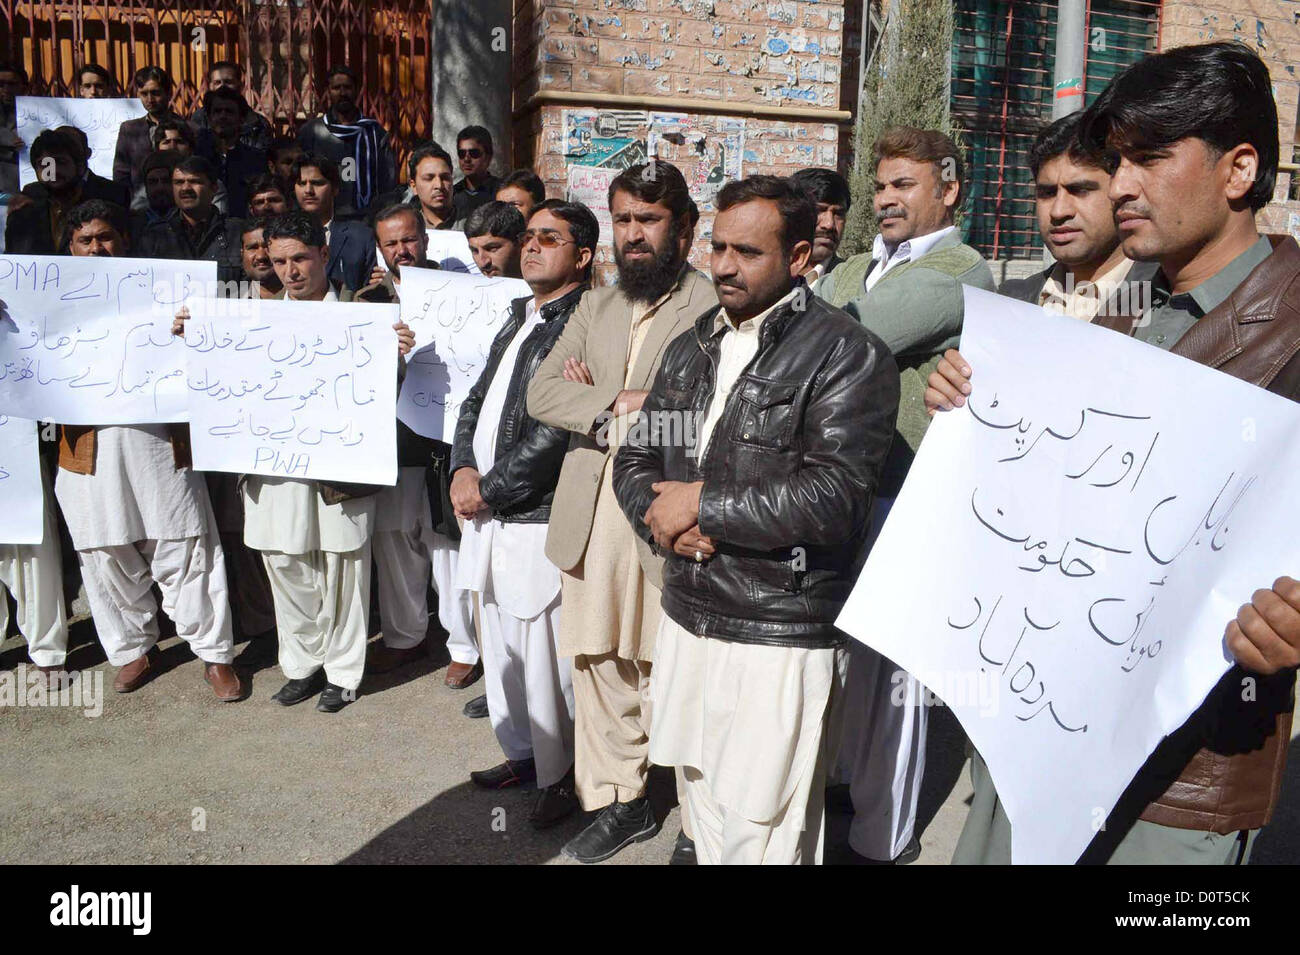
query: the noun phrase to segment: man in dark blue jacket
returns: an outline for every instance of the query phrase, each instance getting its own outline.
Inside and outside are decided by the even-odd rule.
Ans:
[[[375,234],[370,227],[358,221],[337,218],[337,201],[342,184],[338,166],[330,159],[320,156],[304,155],[294,162],[292,178],[293,188],[297,207],[315,218],[324,228],[329,248],[327,271],[331,281],[341,282],[350,290],[356,291],[371,285],[371,274],[376,264]]]

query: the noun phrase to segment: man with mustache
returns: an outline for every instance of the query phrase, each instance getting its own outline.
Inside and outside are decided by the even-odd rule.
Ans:
[[[529,387],[528,411],[542,423],[572,432],[551,515],[546,554],[562,571],[564,611],[560,631],[560,652],[574,657],[572,673],[576,713],[575,747],[577,791],[584,809],[604,811],[564,848],[567,855],[584,862],[600,862],[633,842],[652,838],[660,826],[646,796],[649,735],[648,686],[659,619],[663,557],[638,537],[619,508],[612,486],[611,458],[632,415],[638,413],[669,341],[688,329],[696,317],[718,301],[710,281],[686,262],[699,214],[680,171],[670,163],[658,160],[626,169],[610,183],[609,195],[618,286],[591,290],[583,298]],[[678,838],[683,862],[694,853],[686,833]]]
[[[1250,48],[1232,41],[1181,47],[1143,59],[1115,77],[1081,119],[1081,140],[1089,149],[1117,151],[1120,160],[1107,188],[1125,255],[1139,262],[1158,262],[1152,305],[1144,314],[1100,315],[1095,322],[1300,402],[1300,250],[1289,236],[1259,236],[1255,217],[1273,195],[1279,159],[1278,114],[1267,67]],[[1136,776],[1080,862],[1115,864],[1247,864],[1257,831],[1270,821],[1279,797],[1290,738],[1296,668],[1300,663],[1300,582],[1285,575],[1249,594],[1225,595],[1228,599],[1249,599],[1225,625],[1224,644],[1236,663],[1187,722],[1159,745]],[[953,860],[957,863],[1010,863],[1010,826],[984,762],[976,753],[971,764],[975,798]],[[972,390],[972,369],[958,351],[950,350],[930,378],[925,400],[930,413],[964,405]]]
[[[581,204],[550,199],[533,212],[523,239],[522,271],[533,295],[513,300],[510,315],[493,342],[483,372],[463,404],[455,435],[451,495],[458,516],[466,520],[458,583],[479,597],[486,685],[493,728],[506,759],[501,765],[470,774],[475,785],[496,790],[535,779],[539,790],[529,821],[537,830],[554,826],[578,807],[573,778],[574,705],[569,662],[557,652],[556,633],[561,616],[561,574],[545,555],[547,524],[570,435],[564,429],[542,425],[524,409],[528,380],[555,342],[586,289],[600,231],[594,214]]]
[[[446,442],[424,438],[399,420],[397,424],[399,477],[395,487],[380,489],[377,499],[372,551],[375,559],[383,642],[372,645],[366,669],[380,674],[427,656],[425,641],[429,623],[426,596],[431,578],[438,597],[439,622],[448,635],[447,646],[451,661],[443,682],[455,690],[473,684],[483,672],[474,636],[472,598],[455,586],[460,531],[445,492],[449,477],[450,446]],[[428,237],[419,213],[407,204],[396,204],[379,211],[373,225],[387,270],[382,281],[358,293],[360,300],[381,303],[399,303],[403,267],[439,268],[427,259]]]
[[[669,345],[645,404],[651,426],[626,441],[613,463],[617,499],[639,535],[670,555],[664,569],[663,606],[652,685],[651,758],[684,770],[683,813],[691,819],[701,864],[817,864],[822,860],[825,753],[834,751],[838,658],[848,637],[833,624],[861,566],[873,495],[891,438],[898,397],[898,373],[883,342],[842,311],[808,295],[803,281],[818,215],[811,196],[787,179],[759,175],[726,184],[718,194],[710,260],[720,303]],[[697,441],[678,442],[663,430],[682,414],[702,416]]]
[[[525,227],[525,216],[511,203],[494,200],[476,207],[466,220],[465,231],[474,260],[483,276],[520,278],[520,236]]]
[[[396,159],[386,130],[375,119],[363,116],[358,105],[359,82],[355,73],[347,66],[337,65],[328,70],[326,82],[328,108],[323,114],[304,124],[298,131],[297,141],[304,154],[328,159],[338,166],[349,164],[353,173],[339,186],[336,203],[338,216],[346,218],[362,215],[376,199],[397,184]]]
[[[267,218],[277,216],[289,211],[288,194],[280,180],[268,174],[263,174],[252,180],[248,188],[248,202],[250,218]]]
[[[461,179],[455,183],[453,200],[455,207],[454,219],[464,220],[478,206],[494,199],[502,181],[491,174],[490,169],[493,157],[493,143],[490,131],[481,125],[472,125],[464,128],[458,133],[456,143],[457,153],[463,175]]]
[[[876,172],[874,207],[879,229],[871,252],[848,258],[816,292],[852,314],[887,343],[899,367],[901,394],[895,435],[880,483],[869,544],[881,526],[899,492],[928,423],[923,404],[925,379],[945,351],[959,342],[964,311],[963,284],[994,291],[992,274],[979,251],[963,244],[954,220],[964,193],[964,166],[959,148],[941,132],[904,127],[885,129],[875,146]],[[843,740],[835,778],[849,782],[853,812],[849,843],[854,851],[876,861],[904,860],[920,850],[914,835],[916,807],[924,765],[926,716],[920,683],[900,671],[874,651],[855,641],[850,643]],[[842,788],[832,791],[832,804],[845,809]],[[902,686],[904,706],[892,702]]]
[[[1143,299],[1158,268],[1155,262],[1134,263],[1123,252],[1108,193],[1115,156],[1095,152],[1078,138],[1083,112],[1075,112],[1052,123],[1039,133],[1029,151],[1029,165],[1035,180],[1036,208],[1040,232],[1055,261],[1046,270],[1026,278],[1005,280],[998,293],[1036,304],[1053,311],[1091,321],[1100,313],[1117,315]]]
[[[454,203],[454,189],[451,157],[435,142],[415,150],[408,162],[409,183],[426,227],[430,229],[454,229],[459,218]]]
[[[224,215],[215,208],[214,199],[217,182],[215,170],[206,159],[191,155],[173,167],[172,180],[175,209],[162,221],[149,226],[143,231],[139,253],[142,257],[216,261],[218,282],[236,284],[242,274],[241,221]]]
[[[204,661],[204,676],[221,702],[241,700],[246,691],[231,664],[234,654],[224,554],[203,477],[191,467],[187,424],[96,426],[61,425],[56,494],[77,553],[97,635],[111,664],[120,668],[113,683],[117,693],[132,693],[156,674],[154,646],[159,637],[154,585],[162,591],[162,608],[198,658]],[[95,199],[72,209],[67,220],[68,247],[73,256],[122,256],[128,253],[126,214],[121,208]]]
[[[820,168],[801,169],[790,177],[792,183],[810,194],[816,203],[818,216],[809,269],[805,277],[810,290],[815,291],[844,260],[838,257],[837,252],[843,234],[847,213],[851,205],[851,194],[847,181],[835,170]]]
[[[302,155],[293,165],[292,182],[297,205],[300,210],[311,215],[323,227],[329,251],[327,267],[329,278],[355,292],[369,285],[371,275],[376,263],[374,233],[365,223],[339,217],[337,203],[343,186],[338,166],[331,160],[322,156]]]

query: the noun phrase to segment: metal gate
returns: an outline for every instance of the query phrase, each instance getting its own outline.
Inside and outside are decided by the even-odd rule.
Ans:
[[[198,0],[0,0],[0,55],[23,64],[30,74],[32,94],[74,96],[75,71],[84,62],[95,62],[109,70],[128,93],[131,75],[143,65],[162,65],[178,83],[173,107],[184,116],[200,105],[210,63],[231,59],[245,66],[248,100],[283,133],[323,110],[325,72],[338,62],[352,67],[361,79],[361,111],[379,120],[391,134],[399,154],[417,140],[429,138],[431,127],[431,4],[426,0]]]
[[[956,0],[953,45],[952,113],[970,148],[972,176],[967,241],[990,258],[1036,258],[1042,250],[1026,153],[1035,135],[1051,114],[1057,3],[1014,0]],[[1085,102],[1090,104],[1118,71],[1158,48],[1161,11],[1160,0],[1088,0],[1086,29],[1089,42],[1085,68]]]

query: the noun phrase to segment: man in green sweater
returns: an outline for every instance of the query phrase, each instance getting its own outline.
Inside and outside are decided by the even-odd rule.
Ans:
[[[887,342],[901,371],[901,399],[894,441],[882,475],[873,520],[873,540],[900,489],[929,421],[924,406],[925,383],[946,349],[959,342],[964,311],[963,284],[995,291],[992,273],[979,252],[963,243],[954,221],[963,197],[963,157],[953,140],[938,131],[895,126],[884,131],[875,146],[876,172],[874,208],[879,230],[871,252],[849,258],[817,286],[817,294],[850,313]],[[854,815],[849,841],[854,852],[878,861],[907,861],[919,850],[913,828],[924,762],[926,716],[919,682],[861,643],[850,646],[838,775],[849,783]]]

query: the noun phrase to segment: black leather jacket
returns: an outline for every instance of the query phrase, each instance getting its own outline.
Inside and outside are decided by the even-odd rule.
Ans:
[[[806,648],[832,648],[848,640],[833,624],[860,570],[874,491],[892,439],[899,402],[899,374],[887,345],[844,312],[804,291],[769,315],[761,327],[757,355],[736,381],[701,462],[682,435],[695,435],[712,399],[723,331],[714,330],[719,308],[712,309],[669,345],[655,382],[643,406],[645,428],[634,428],[615,459],[613,481],[618,502],[639,535],[653,540],[642,518],[656,496],[650,486],[657,481],[703,482],[698,523],[703,534],[713,540],[717,554],[701,563],[670,553],[664,568],[663,611],[691,633],[736,642]]]
[[[528,414],[526,406],[527,387],[538,367],[559,338],[568,319],[588,285],[583,285],[541,307],[542,324],[531,332],[520,347],[502,412],[492,468],[481,477],[479,492],[495,518],[507,522],[548,523],[554,492],[570,439],[569,431],[544,425]],[[529,297],[513,300],[510,318],[493,341],[484,371],[462,404],[451,455],[450,473],[464,467],[478,468],[472,445],[483,401],[505,351],[523,322]]]

